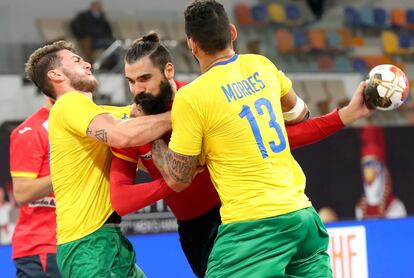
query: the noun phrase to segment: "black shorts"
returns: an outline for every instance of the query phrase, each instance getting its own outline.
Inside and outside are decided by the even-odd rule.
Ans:
[[[204,277],[207,267],[208,258],[211,252],[217,234],[218,228],[221,223],[220,212],[220,206],[218,206],[203,215],[191,220],[183,221],[178,221],[178,231],[182,248],[187,259],[193,271],[197,277]]]
[[[56,254],[46,254],[46,264],[44,267],[42,264],[39,255],[28,256],[14,259],[14,263],[17,269],[16,276],[18,278],[26,278],[39,277],[39,278],[43,277],[60,278],[61,276],[59,272],[58,267],[56,261]]]

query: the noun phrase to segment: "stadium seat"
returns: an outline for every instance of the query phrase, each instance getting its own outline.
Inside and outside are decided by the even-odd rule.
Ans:
[[[322,72],[331,72],[335,70],[335,65],[334,60],[329,56],[325,55],[318,58],[317,59],[318,66],[318,70]]]
[[[292,33],[293,37],[293,41],[295,50],[299,52],[307,51],[309,49],[309,45],[308,38],[307,34],[305,30],[301,28],[296,28]]]
[[[53,18],[37,18],[37,26],[40,34],[42,38],[45,43],[49,43],[57,40],[64,39],[74,41],[72,34],[69,28],[69,19]]]
[[[392,54],[397,54],[399,49],[399,41],[398,37],[396,33],[392,31],[384,31],[381,33],[381,37],[382,47],[385,54],[394,55]]]
[[[410,29],[414,29],[414,9],[407,9],[406,12],[406,19],[407,27]]]
[[[385,28],[389,26],[387,17],[387,13],[386,10],[380,7],[375,7],[373,10],[373,15],[374,23],[377,28]]]
[[[395,8],[390,11],[390,13],[391,23],[393,27],[402,28],[406,27],[407,23],[405,10],[397,8]]]
[[[289,53],[293,52],[294,48],[294,44],[292,34],[288,30],[284,29],[277,29],[275,32],[276,46],[279,52],[284,53]]]
[[[360,23],[361,27],[368,28],[373,28],[375,25],[373,11],[374,10],[370,7],[368,6],[364,6],[359,9],[359,11]]]
[[[341,45],[345,50],[353,48],[352,37],[350,29],[346,28],[342,28],[336,30],[339,35],[341,39]]]
[[[364,60],[364,59],[356,57],[357,58],[353,58],[353,68],[354,70],[363,74],[365,74],[369,71],[367,63]]]
[[[285,5],[285,7],[286,21],[288,25],[294,26],[298,26],[304,23],[303,22],[301,11],[299,7],[295,4],[289,4],[289,3]]]
[[[251,11],[250,7],[246,4],[245,4],[239,3],[241,4],[236,4],[234,7],[234,11],[235,15],[238,25],[243,26],[250,26],[253,24],[253,20]]]
[[[133,40],[137,38],[143,34],[145,32],[140,25],[140,24],[137,20],[131,19],[121,19],[119,20],[111,20],[111,25],[116,39],[120,39],[124,40],[129,39]]]
[[[411,46],[412,46],[410,33],[406,30],[400,30],[397,32],[398,38],[398,53],[403,55],[412,54]]]
[[[269,3],[267,7],[268,11],[269,19],[271,23],[280,24],[282,24],[286,22],[286,15],[284,7],[280,4],[276,3]]]
[[[308,34],[310,49],[313,50],[317,51],[326,50],[326,38],[325,31],[321,29],[312,29],[308,31]]]
[[[252,4],[251,11],[252,17],[255,24],[255,25],[262,26],[266,24],[268,20],[268,17],[267,6],[263,4],[254,4],[253,6]]]
[[[348,57],[344,55],[335,55],[334,61],[335,63],[335,70],[339,72],[351,72],[352,70],[352,65]]]
[[[360,19],[358,11],[353,7],[351,6],[346,6],[344,9],[344,26],[352,29],[356,29],[356,28],[360,27]]]
[[[330,50],[339,51],[337,50],[342,50],[345,48],[342,44],[342,39],[339,33],[335,30],[328,30],[326,33],[326,40],[327,48]]]

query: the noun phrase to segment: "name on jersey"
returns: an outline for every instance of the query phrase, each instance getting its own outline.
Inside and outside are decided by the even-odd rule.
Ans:
[[[245,97],[253,95],[263,90],[266,86],[264,82],[260,78],[259,72],[255,72],[254,74],[250,76],[245,79],[237,81],[234,81],[225,85],[222,85],[221,88],[229,103],[232,101],[236,101]]]
[[[37,200],[29,203],[29,207],[47,207],[54,208],[56,207],[55,198],[53,197],[45,197],[41,199],[39,199]]]

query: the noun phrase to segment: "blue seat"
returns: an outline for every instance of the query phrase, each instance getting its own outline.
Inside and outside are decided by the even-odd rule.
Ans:
[[[302,49],[306,48],[309,45],[308,38],[306,31],[304,29],[298,28],[293,31],[293,43],[295,48],[299,50]]]
[[[359,14],[357,10],[351,6],[346,6],[344,9],[344,24],[346,27],[354,29],[360,27],[360,19]]]
[[[331,30],[326,32],[326,37],[327,45],[328,49],[336,49],[338,50],[343,48],[343,46],[341,44],[342,40],[341,37],[338,32]]]
[[[297,21],[301,20],[301,12],[298,6],[294,4],[287,4],[286,3],[285,8],[286,19],[290,21]]]
[[[389,25],[387,19],[387,14],[386,10],[380,7],[375,7],[373,10],[373,18],[375,26],[379,28],[384,28],[388,26]]]
[[[362,27],[371,28],[375,26],[374,18],[373,14],[373,10],[369,7],[367,6],[362,6],[359,11],[360,23]]]
[[[251,6],[251,11],[253,19],[256,23],[263,24],[267,22],[268,16],[267,6],[262,4],[256,4]]]
[[[406,20],[408,24],[413,25],[414,25],[414,9],[407,9],[406,12]]]
[[[335,64],[335,67],[336,71],[341,72],[351,72],[353,69],[351,62],[347,56],[341,55],[336,55],[334,60]]]
[[[400,48],[405,49],[409,49],[411,46],[411,38],[410,33],[406,30],[399,30],[397,34],[398,35],[399,47]]]
[[[353,67],[354,70],[363,74],[367,74],[369,70],[367,63],[364,60],[360,58],[354,58],[352,63]]]

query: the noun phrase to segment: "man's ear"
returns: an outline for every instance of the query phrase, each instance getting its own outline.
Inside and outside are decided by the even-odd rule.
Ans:
[[[174,78],[175,73],[175,69],[173,64],[169,62],[168,62],[165,67],[164,72],[164,74],[167,80],[170,80]]]
[[[64,76],[63,75],[59,70],[54,69],[47,71],[47,77],[52,81],[62,81],[64,80]]]
[[[237,36],[237,30],[234,24],[230,24],[230,29],[232,43],[233,42],[236,40]]]
[[[198,51],[199,48],[198,47],[197,43],[191,38],[187,38],[187,42],[188,46],[191,50],[193,55],[196,55]]]

